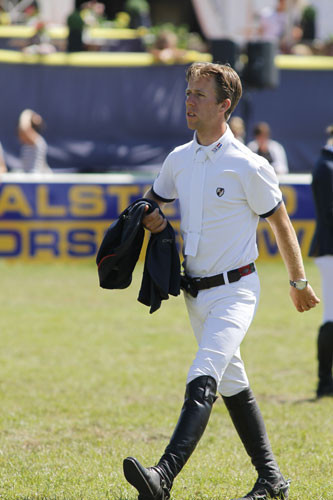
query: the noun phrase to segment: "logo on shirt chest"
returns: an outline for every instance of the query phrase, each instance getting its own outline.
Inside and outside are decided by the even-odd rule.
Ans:
[[[217,187],[216,189],[216,193],[218,197],[222,197],[224,195],[225,189],[221,187]]]

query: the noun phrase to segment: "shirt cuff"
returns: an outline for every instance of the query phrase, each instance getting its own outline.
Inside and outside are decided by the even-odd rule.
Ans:
[[[175,198],[171,199],[164,198],[159,195],[155,192],[153,186],[151,189],[152,194],[159,200],[163,202],[169,203],[167,202],[172,202],[176,199]]]
[[[280,200],[276,206],[271,210],[268,212],[264,214],[262,214],[258,215],[262,218],[266,218],[274,214],[277,209],[279,208],[282,203],[282,200]]]

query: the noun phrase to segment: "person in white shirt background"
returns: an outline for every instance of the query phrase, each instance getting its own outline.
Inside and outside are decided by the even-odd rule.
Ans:
[[[7,168],[5,160],[4,155],[3,149],[1,143],[0,144],[0,173],[4,173],[7,172]]]
[[[47,144],[41,133],[44,127],[44,122],[42,117],[37,113],[30,109],[25,109],[20,115],[18,123],[18,135],[21,146],[20,158],[21,160],[21,168],[15,170],[18,171],[33,173],[51,173],[52,171],[47,162]]]
[[[254,139],[247,144],[248,148],[252,151],[265,158],[273,167],[277,174],[287,174],[289,171],[287,156],[284,147],[278,142],[271,139],[271,131],[267,122],[261,122],[256,124],[253,131]]]
[[[277,0],[276,4],[274,8],[268,7],[263,8],[260,13],[259,18],[258,34],[262,40],[267,41],[276,42],[278,45],[286,33],[288,20],[287,7],[287,0]]]
[[[262,416],[248,380],[239,348],[253,319],[259,301],[260,285],[254,262],[258,256],[256,241],[256,230],[260,216],[265,217],[270,224],[289,275],[291,300],[299,312],[308,311],[320,302],[306,279],[301,253],[295,232],[284,205],[276,174],[265,158],[255,154],[234,137],[227,123],[242,94],[240,77],[230,66],[208,63],[194,63],[187,69],[186,116],[188,127],[195,131],[193,141],[178,147],[168,155],[152,187],[144,196],[156,201],[162,210],[164,204],[178,198],[180,206],[181,230],[184,246],[184,268],[183,291],[188,312],[198,345],[198,349],[188,373],[184,403],[175,430],[162,456],[155,466],[145,468],[136,458],[129,456],[123,462],[125,479],[139,492],[138,500],[169,500],[173,482],[193,452],[207,425],[216,396],[216,391],[220,393],[242,442],[258,474],[258,479],[250,492],[236,500],[266,500],[270,498],[289,499],[289,482],[283,477],[272,451]],[[153,233],[158,233],[166,227],[167,221],[161,211],[157,209],[143,217],[143,226]]]

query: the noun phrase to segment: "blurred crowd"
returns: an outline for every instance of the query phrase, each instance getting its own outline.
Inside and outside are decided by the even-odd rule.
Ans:
[[[116,12],[112,19],[108,18],[105,11],[105,4],[95,0],[91,0],[81,4],[68,15],[65,23],[68,29],[68,34],[66,40],[60,40],[52,36],[50,30],[51,25],[42,20],[38,7],[38,2],[34,1],[21,12],[15,23],[8,12],[0,5],[0,25],[18,24],[33,27],[35,33],[26,41],[15,40],[16,48],[28,53],[34,53],[45,54],[60,51],[70,52],[112,50],[113,46],[107,47],[106,41],[102,40],[102,36],[97,38],[90,35],[90,28],[118,29],[133,29],[137,31],[137,36],[141,42],[139,47],[143,51],[148,51],[152,53],[155,60],[162,63],[181,62],[185,55],[185,51],[194,50],[201,52],[207,51],[208,47],[200,34],[191,32],[186,24],[176,25],[172,23],[161,23],[153,26],[151,19],[149,3],[145,0],[125,0],[123,11]]]
[[[73,51],[96,50],[103,50],[104,45],[89,37],[89,28],[96,27],[115,29],[123,29],[130,28],[138,30],[138,35],[142,42],[142,50],[149,50],[159,62],[166,63],[172,60],[182,60],[185,50],[195,50],[201,52],[210,51],[210,42],[200,33],[190,31],[189,26],[169,23],[153,24],[152,19],[150,5],[147,0],[126,0],[123,4],[123,10],[115,13],[111,20],[106,12],[105,4],[97,0],[91,0],[83,3],[72,11],[67,18],[68,37],[65,43],[50,36],[48,23],[41,19],[38,1],[25,2],[27,6],[14,14],[0,6],[0,25],[20,24],[34,27],[34,34],[20,49],[32,53],[49,53],[61,50]],[[276,0],[274,6],[270,1],[268,7],[252,12],[246,35],[248,40],[254,39],[275,42],[278,47],[278,52],[285,54],[306,55],[333,55],[333,37],[323,40],[319,39],[316,29],[317,9],[311,0]]]
[[[17,137],[20,144],[20,162],[14,172],[35,173],[52,173],[52,170],[48,164],[47,157],[47,143],[43,135],[46,126],[44,120],[41,115],[30,109],[26,109],[21,112],[18,120],[17,129]],[[268,123],[264,122],[256,123],[252,131],[251,140],[247,141],[248,136],[244,120],[238,116],[232,116],[229,122],[230,128],[236,138],[255,153],[266,158],[273,167],[277,175],[287,174],[289,170],[287,156],[285,149],[278,141],[272,139],[271,134],[271,129]],[[4,153],[0,142],[0,173],[4,173],[9,170],[6,165]]]
[[[91,29],[102,28],[114,30],[134,29],[141,44],[139,50],[149,51],[156,63],[167,64],[186,61],[187,51],[210,52],[210,42],[200,33],[191,31],[188,26],[171,23],[153,24],[150,6],[148,0],[127,0],[123,2],[123,10],[116,12],[112,18],[107,15],[105,4],[97,0],[90,0],[79,5],[66,15],[64,27],[67,27],[68,36],[64,40],[56,42],[50,34],[50,26],[42,20],[38,1],[19,2],[26,7],[14,13],[3,6],[14,2],[3,2],[0,6],[0,26],[15,24],[33,27],[33,35],[28,39],[20,40],[16,49],[31,54],[48,54],[59,51],[75,52],[105,50],[99,38],[94,38],[89,34]],[[278,47],[279,53],[302,55],[318,54],[333,55],[333,39],[329,41],[318,40],[316,33],[316,9],[309,0],[277,0],[270,6],[252,14],[253,22],[247,33],[247,40],[259,40],[271,42]],[[43,137],[44,123],[43,118],[33,110],[23,110],[18,122],[17,137],[21,145],[21,172],[52,172],[47,163],[47,143]],[[253,151],[267,158],[278,174],[285,174],[289,171],[287,156],[283,146],[272,138],[269,124],[265,122],[257,123],[252,131],[246,131],[244,123],[240,117],[235,117],[230,120],[230,126],[236,137],[247,145]],[[5,156],[0,144],[0,172],[7,171]],[[293,11],[289,10],[292,1]]]
[[[333,48],[332,39],[324,40],[319,39],[316,32],[316,18],[317,12],[315,7],[310,1],[304,0],[295,0],[291,9],[289,0],[276,0],[275,7],[267,7],[257,14],[257,33],[262,40],[267,40],[276,42],[280,53],[298,55],[333,55]]]

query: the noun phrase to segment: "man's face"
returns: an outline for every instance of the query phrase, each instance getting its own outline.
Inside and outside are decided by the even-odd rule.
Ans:
[[[215,125],[221,122],[221,118],[223,118],[224,112],[221,108],[221,103],[217,103],[215,83],[213,77],[201,78],[190,78],[186,91],[186,118],[188,127],[193,130],[203,131],[211,129]]]

